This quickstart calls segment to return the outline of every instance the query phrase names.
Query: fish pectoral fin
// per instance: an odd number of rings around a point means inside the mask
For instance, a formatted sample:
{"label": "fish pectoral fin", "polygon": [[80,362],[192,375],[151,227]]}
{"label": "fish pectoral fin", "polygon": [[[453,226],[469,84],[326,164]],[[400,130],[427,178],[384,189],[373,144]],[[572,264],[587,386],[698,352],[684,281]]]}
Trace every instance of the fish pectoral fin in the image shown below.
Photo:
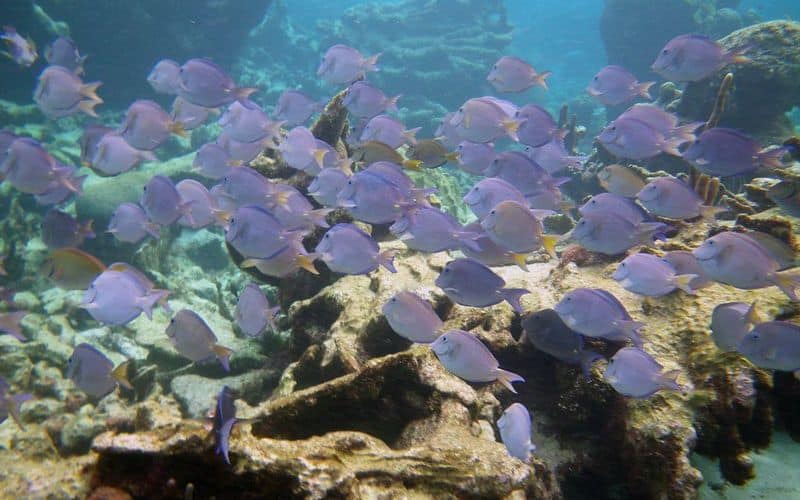
{"label": "fish pectoral fin", "polygon": [[111,371],[112,378],[116,381],[122,386],[129,390],[134,390],[133,386],[130,381],[128,375],[131,364],[131,360],[127,360],[119,365]]}

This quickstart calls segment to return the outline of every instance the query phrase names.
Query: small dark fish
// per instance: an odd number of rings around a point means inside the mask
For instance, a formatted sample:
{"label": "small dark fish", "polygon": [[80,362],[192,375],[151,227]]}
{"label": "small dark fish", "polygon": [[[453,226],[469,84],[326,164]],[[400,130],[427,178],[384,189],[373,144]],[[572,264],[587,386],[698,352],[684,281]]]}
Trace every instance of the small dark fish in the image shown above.
{"label": "small dark fish", "polygon": [[665,253],[662,259],[673,267],[678,275],[695,275],[695,277],[689,281],[688,285],[691,289],[696,290],[710,286],[714,282],[704,272],[691,251],[685,251],[677,250]]}
{"label": "small dark fish", "polygon": [[419,170],[421,163],[417,160],[407,160],[394,149],[383,143],[376,141],[368,141],[354,147],[351,157],[353,162],[361,162],[367,165],[378,162],[389,162],[400,165],[406,168],[414,170]]}
{"label": "small dark fish", "polygon": [[69,247],[80,247],[86,238],[94,238],[95,234],[92,229],[92,219],[82,224],[80,223],[68,213],[55,209],[50,209],[43,218],[42,223],[42,239],[46,246],[51,249],[55,249]]}
{"label": "small dark fish", "polygon": [[10,335],[21,342],[24,342],[28,340],[22,331],[21,321],[28,313],[25,311],[14,311],[10,312],[0,313],[0,332]]}
{"label": "small dark fish", "polygon": [[589,376],[592,364],[603,356],[584,349],[584,342],[582,336],[568,327],[553,309],[545,309],[531,314],[524,318],[522,322],[523,333],[523,340],[528,342],[538,349],[566,363],[580,366],[585,376]]}
{"label": "small dark fish", "polygon": [[174,347],[180,354],[194,362],[202,362],[216,358],[226,372],[230,372],[229,359],[232,353],[231,349],[218,344],[216,335],[199,315],[193,311],[184,309],[177,312],[170,322],[166,330],[166,334]]}
{"label": "small dark fish", "polygon": [[689,82],[703,80],[729,64],[742,64],[750,62],[750,59],[744,56],[747,48],[736,51],[729,51],[725,49],[717,42],[705,36],[690,34],[677,36],[668,42],[661,51],[651,67],[657,73],[667,79],[677,82]]}
{"label": "small dark fish", "polygon": [[725,177],[755,172],[759,167],[774,168],[784,168],[782,158],[787,151],[783,148],[765,149],[757,142],[748,136],[738,131],[721,127],[714,127],[701,133],[683,154],[683,158],[691,163],[700,171],[712,176]]}
{"label": "small dark fish", "polygon": [[94,279],[106,269],[105,265],[92,255],[75,248],[62,248],[52,252],[42,268],[45,275],[63,289],[74,290],[84,290],[88,288]]}
{"label": "small dark fish", "polygon": [[93,398],[100,399],[113,392],[118,384],[132,391],[133,387],[127,377],[129,365],[128,361],[122,363],[115,368],[110,360],[101,352],[91,345],[86,343],[80,343],[74,350],[68,361],[66,377],[72,380],[78,388]]}
{"label": "small dark fish", "polygon": [[461,258],[448,262],[434,283],[443,290],[448,297],[458,304],[475,307],[486,307],[494,305],[504,300],[508,302],[516,312],[521,314],[523,310],[519,299],[524,295],[530,293],[527,289],[505,288],[506,282],[485,265],[476,260],[468,258]]}
{"label": "small dark fish", "polygon": [[0,53],[21,66],[26,67],[30,67],[37,60],[38,56],[35,44],[31,38],[24,38],[18,34],[14,27],[10,26],[3,26],[0,36],[0,40],[6,43],[8,51]]}
{"label": "small dark fish", "polygon": [[796,183],[788,181],[782,181],[769,188],[766,195],[769,199],[776,203],[781,210],[789,215],[796,217],[800,217],[800,192]]}
{"label": "small dark fish", "polygon": [[510,56],[503,56],[493,65],[492,69],[487,77],[487,81],[499,92],[508,92],[517,93],[522,92],[537,85],[545,90],[549,89],[545,79],[551,75],[551,71],[546,71],[539,73],[528,63],[516,57]]}
{"label": "small dark fish", "polygon": [[213,429],[216,439],[216,453],[221,454],[224,458],[225,462],[230,465],[229,452],[229,441],[233,425],[237,422],[236,415],[236,408],[234,402],[235,398],[232,390],[227,386],[223,386],[217,399],[213,420]]}
{"label": "small dark fish", "polygon": [[755,303],[749,304],[742,302],[730,302],[717,305],[713,310],[710,327],[715,345],[724,352],[735,352],[746,334],[756,325],[763,321],[758,314],[755,307]]}
{"label": "small dark fish", "polygon": [[61,36],[56,39],[45,51],[45,58],[49,64],[63,67],[73,72],[80,76],[84,71],[83,66],[86,56],[81,56],[77,46],[73,40],[69,37]]}
{"label": "small dark fish", "polygon": [[33,399],[33,394],[18,394],[12,395],[10,392],[10,387],[6,380],[0,377],[0,424],[2,424],[10,415],[20,429],[26,429],[22,423],[20,415],[21,405],[27,401]]}
{"label": "small dark fish", "polygon": [[738,352],[756,365],[762,368],[784,371],[797,372],[800,368],[800,326],[786,321],[769,321],[755,325],[751,331],[744,336],[737,348]]}

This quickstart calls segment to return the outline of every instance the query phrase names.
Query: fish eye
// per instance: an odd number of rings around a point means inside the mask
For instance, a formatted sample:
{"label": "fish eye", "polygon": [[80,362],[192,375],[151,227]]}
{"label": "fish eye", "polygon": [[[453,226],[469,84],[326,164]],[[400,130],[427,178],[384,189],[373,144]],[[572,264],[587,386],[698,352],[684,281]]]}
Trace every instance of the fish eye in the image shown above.
{"label": "fish eye", "polygon": [[330,238],[330,234],[328,233],[326,233],[324,237],[324,238],[328,239]]}
{"label": "fish eye", "polygon": [[594,76],[593,79],[593,81],[597,81],[599,78],[598,76]]}
{"label": "fish eye", "polygon": [[617,128],[616,125],[612,125],[614,126],[611,126],[610,130],[612,131],[616,131]]}
{"label": "fish eye", "polygon": [[709,240],[708,243],[710,245],[714,245],[714,241],[713,240]]}
{"label": "fish eye", "polygon": [[752,339],[753,341],[757,341],[760,340],[760,335],[757,333],[753,333],[752,335]]}
{"label": "fish eye", "polygon": [[495,211],[494,209],[490,211],[490,215],[496,215],[496,209]]}
{"label": "fish eye", "polygon": [[669,53],[669,49],[663,49],[662,51],[662,55],[668,55]]}
{"label": "fish eye", "polygon": [[460,107],[458,111],[461,112],[465,111],[464,110],[463,106],[461,107]]}
{"label": "fish eye", "polygon": [[173,318],[170,320],[170,324],[174,324],[175,322],[175,318]]}

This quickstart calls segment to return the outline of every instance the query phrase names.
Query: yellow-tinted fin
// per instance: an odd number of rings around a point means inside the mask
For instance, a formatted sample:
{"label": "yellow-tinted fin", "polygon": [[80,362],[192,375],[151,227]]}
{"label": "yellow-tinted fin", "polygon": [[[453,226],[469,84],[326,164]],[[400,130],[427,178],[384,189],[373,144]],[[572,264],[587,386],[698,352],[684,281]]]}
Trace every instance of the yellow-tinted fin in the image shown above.
{"label": "yellow-tinted fin", "polygon": [[319,271],[315,268],[313,259],[308,256],[304,255],[297,255],[296,262],[297,266],[315,275],[319,275]]}
{"label": "yellow-tinted fin", "polygon": [[133,390],[134,389],[129,379],[128,374],[131,363],[131,361],[129,360],[120,364],[114,368],[111,374],[113,379],[115,380],[122,386],[129,390]]}
{"label": "yellow-tinted fin", "polygon": [[190,133],[185,130],[183,123],[173,121],[169,127],[170,132],[181,137],[186,138],[190,137]]}
{"label": "yellow-tinted fin", "polygon": [[403,167],[412,170],[419,171],[421,170],[421,166],[423,162],[419,160],[404,160],[402,164]]}
{"label": "yellow-tinted fin", "polygon": [[445,159],[450,162],[457,162],[461,155],[457,152],[449,152],[444,155]]}
{"label": "yellow-tinted fin", "polygon": [[764,322],[764,319],[761,317],[756,308],[756,302],[754,301],[751,305],[746,314],[745,318],[749,323],[755,325]]}
{"label": "yellow-tinted fin", "polygon": [[324,158],[328,151],[325,149],[315,149],[314,152],[314,157],[315,161],[320,168],[322,168],[324,164]]}
{"label": "yellow-tinted fin", "polygon": [[502,123],[503,128],[508,135],[515,141],[520,141],[517,135],[517,131],[521,123],[517,120],[509,119]]}
{"label": "yellow-tinted fin", "polygon": [[559,242],[560,236],[558,235],[542,235],[542,246],[551,257],[556,257],[555,245]]}
{"label": "yellow-tinted fin", "polygon": [[231,159],[226,162],[226,165],[230,167],[239,167],[244,165],[244,162],[241,160]]}
{"label": "yellow-tinted fin", "polygon": [[528,269],[526,261],[526,254],[512,253],[512,257],[517,266],[524,271],[528,272]]}

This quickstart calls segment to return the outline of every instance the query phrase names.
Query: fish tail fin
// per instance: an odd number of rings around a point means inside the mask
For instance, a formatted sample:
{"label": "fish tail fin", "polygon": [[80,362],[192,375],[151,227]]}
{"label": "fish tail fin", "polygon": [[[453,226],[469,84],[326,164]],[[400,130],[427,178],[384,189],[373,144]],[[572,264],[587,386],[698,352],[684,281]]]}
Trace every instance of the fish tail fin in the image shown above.
{"label": "fish tail fin", "polygon": [[91,219],[79,226],[79,232],[83,237],[92,239],[96,237],[96,235],[93,229],[93,225],[94,221]]}
{"label": "fish tail fin", "polygon": [[315,254],[304,255],[302,254],[298,254],[295,260],[298,267],[303,269],[310,273],[316,275],[320,275],[319,271],[315,268],[314,262],[318,256]]}
{"label": "fish tail fin", "polygon": [[152,320],[152,309],[158,304],[169,294],[169,291],[163,290],[158,290],[154,289],[147,294],[139,298],[138,302],[141,309],[145,314],[149,320]]}
{"label": "fish tail fin", "polygon": [[155,239],[159,239],[160,235],[160,227],[158,224],[151,222],[145,222],[143,226],[144,231],[149,235]]}
{"label": "fish tail fin", "polygon": [[417,128],[409,129],[404,131],[403,134],[406,139],[407,142],[412,145],[415,145],[417,141],[416,135],[421,129],[421,127],[415,127]]}
{"label": "fish tail fin", "polygon": [[511,256],[517,266],[522,270],[526,272],[529,270],[527,266],[526,258],[527,256],[526,254],[512,253]]}
{"label": "fish tail fin", "polygon": [[682,275],[675,275],[672,279],[672,284],[686,293],[692,295],[696,295],[696,291],[690,286],[690,282],[699,276],[695,274],[684,274]]}
{"label": "fish tail fin", "polygon": [[169,124],[168,128],[171,133],[179,136],[184,138],[188,138],[190,136],[190,132],[189,132],[184,128],[184,124],[178,121],[173,121]]}
{"label": "fish tail fin", "polygon": [[330,227],[326,219],[327,215],[331,213],[334,210],[331,208],[324,208],[322,209],[317,209],[309,211],[307,214],[309,221],[313,223],[314,225],[319,227],[326,228]]}
{"label": "fish tail fin", "polygon": [[229,441],[232,428],[237,420],[236,418],[232,418],[225,421],[222,425],[219,431],[220,436],[216,448],[216,453],[221,454],[227,465],[231,464],[229,457]]}
{"label": "fish tail fin", "polygon": [[764,321],[758,312],[756,306],[756,302],[754,301],[749,308],[745,316],[747,322],[754,325],[760,323]]}
{"label": "fish tail fin", "polygon": [[102,101],[97,101],[88,99],[86,100],[81,100],[78,104],[78,109],[84,113],[94,118],[99,118],[96,112],[94,109],[97,105],[102,103]]}
{"label": "fish tail fin", "polygon": [[386,100],[386,111],[389,112],[398,112],[398,106],[397,104],[399,100],[402,96],[404,94],[398,94],[398,95],[391,97]]}
{"label": "fish tail fin", "polygon": [[800,268],[796,268],[785,271],[774,273],[774,284],[794,302],[800,302],[800,298],[796,295],[796,290],[800,285]]}
{"label": "fish tail fin", "polygon": [[21,409],[21,405],[25,402],[33,398],[32,394],[19,394],[11,397],[8,406],[7,410],[13,419],[20,429],[25,430],[25,428],[22,422],[20,413]]}
{"label": "fish tail fin", "polygon": [[591,369],[594,363],[599,360],[605,358],[600,354],[593,351],[587,350],[580,353],[580,364],[583,375],[588,379],[591,375]]}
{"label": "fish tail fin", "polygon": [[786,166],[783,161],[783,157],[786,155],[787,151],[785,147],[778,147],[780,148],[767,149],[763,150],[756,154],[756,158],[760,165],[767,168],[783,168]]}
{"label": "fish tail fin", "polygon": [[216,224],[221,227],[227,227],[227,226],[232,215],[230,211],[218,208],[212,208],[211,211]]}
{"label": "fish tail fin", "polygon": [[517,392],[511,383],[515,382],[525,382],[525,379],[521,376],[513,372],[497,368],[496,373],[497,377],[496,380],[513,393],[517,394]]}
{"label": "fish tail fin", "polygon": [[660,384],[662,388],[670,390],[674,390],[679,391],[683,389],[678,383],[676,379],[679,375],[681,371],[678,369],[665,372],[660,375]]}
{"label": "fish tail fin", "polygon": [[649,92],[650,88],[656,83],[653,81],[646,82],[640,82],[636,87],[636,93],[638,96],[648,100],[652,100],[652,96]]}
{"label": "fish tail fin", "polygon": [[15,338],[21,342],[24,342],[28,340],[22,332],[21,321],[25,314],[8,313],[0,317],[0,326],[4,332]]}
{"label": "fish tail fin", "polygon": [[61,167],[57,167],[54,172],[58,183],[69,190],[78,195],[82,194],[82,189],[83,179],[74,178],[68,168]]}
{"label": "fish tail fin", "polygon": [[700,205],[700,212],[703,220],[707,221],[712,222],[718,214],[726,212],[729,210],[727,207],[714,206],[708,205]]}
{"label": "fish tail fin", "polygon": [[418,171],[422,170],[421,166],[423,162],[419,160],[411,160],[407,159],[402,162],[402,166],[407,169]]}
{"label": "fish tail fin", "polygon": [[155,154],[151,151],[139,151],[139,156],[142,161],[153,162],[158,160],[158,159]]}
{"label": "fish tail fin", "polygon": [[654,240],[658,238],[668,227],[666,224],[657,222],[643,222],[638,225],[639,231],[639,243],[649,247],[654,247]]}
{"label": "fish tail fin", "polygon": [[103,103],[103,100],[96,94],[97,90],[102,84],[102,82],[93,82],[82,84],[79,90],[80,95],[84,97],[97,103]]}
{"label": "fish tail fin", "polygon": [[555,249],[555,244],[560,240],[560,235],[552,235],[546,234],[542,236],[542,245],[550,257],[556,258],[557,256]]}
{"label": "fish tail fin", "polygon": [[614,321],[614,325],[623,336],[630,339],[636,347],[641,348],[643,345],[643,341],[640,335],[640,331],[645,325],[644,323],[630,320],[626,320],[622,321]]}
{"label": "fish tail fin", "polygon": [[129,376],[129,372],[131,365],[131,361],[127,360],[115,367],[111,373],[112,378],[118,382],[122,386],[129,390],[134,390],[133,386],[130,381]]}
{"label": "fish tail fin", "polygon": [[477,252],[481,252],[481,247],[477,244],[475,240],[479,239],[483,234],[474,232],[466,231],[456,231],[453,235],[460,243],[473,251]]}
{"label": "fish tail fin", "polygon": [[455,151],[451,152],[449,152],[443,155],[443,156],[448,162],[452,162],[454,163],[458,161],[460,157],[459,153]]}
{"label": "fish tail fin", "polygon": [[259,88],[253,87],[242,87],[234,89],[234,93],[236,100],[241,101],[247,100],[251,95],[259,90]]}
{"label": "fish tail fin", "polygon": [[517,134],[519,128],[522,123],[522,121],[515,119],[507,119],[502,122],[502,126],[508,136],[516,142],[519,142],[519,138]]}
{"label": "fish tail fin", "polygon": [[226,372],[230,372],[230,366],[229,361],[233,351],[229,348],[218,344],[214,344],[212,348],[214,354]]}
{"label": "fish tail fin", "polygon": [[363,63],[363,69],[365,72],[372,71],[379,71],[379,67],[377,65],[379,57],[382,55],[382,51],[371,56],[366,58]]}
{"label": "fish tail fin", "polygon": [[325,156],[328,152],[328,150],[321,148],[317,149],[316,148],[313,152],[314,160],[318,167],[322,168],[324,165],[324,158]]}
{"label": "fish tail fin", "polygon": [[195,221],[192,214],[192,205],[195,203],[192,201],[186,201],[188,202],[181,203],[178,207],[178,211],[183,215],[190,226],[195,226]]}
{"label": "fish tail fin", "polygon": [[552,75],[552,71],[543,71],[543,72],[536,74],[533,79],[533,86],[537,86],[541,87],[544,91],[550,90],[546,81],[547,78]]}
{"label": "fish tail fin", "polygon": [[521,297],[525,295],[530,293],[530,291],[526,289],[518,288],[506,288],[500,290],[501,297],[512,306],[512,307],[517,313],[523,314],[524,310],[520,302]]}
{"label": "fish tail fin", "polygon": [[397,250],[387,250],[378,254],[377,258],[378,264],[382,266],[391,272],[396,273],[397,271],[394,265],[394,259],[397,253]]}

